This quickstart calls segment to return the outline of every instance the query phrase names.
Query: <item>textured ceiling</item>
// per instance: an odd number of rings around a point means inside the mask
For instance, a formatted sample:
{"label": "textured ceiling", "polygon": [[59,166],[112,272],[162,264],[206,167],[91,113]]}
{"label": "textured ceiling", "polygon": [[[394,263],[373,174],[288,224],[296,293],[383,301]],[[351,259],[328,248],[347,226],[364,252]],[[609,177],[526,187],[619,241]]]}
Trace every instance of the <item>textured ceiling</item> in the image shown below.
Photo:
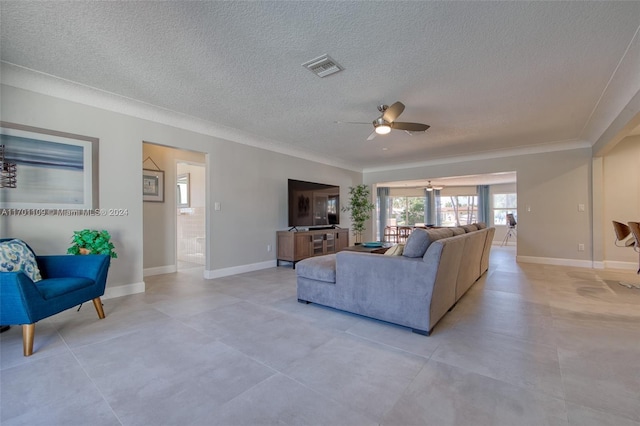
{"label": "textured ceiling", "polygon": [[[599,109],[616,107],[601,104],[623,60],[640,62],[636,39],[640,18],[640,2],[206,2],[1,2],[1,55],[3,61],[260,136],[282,146],[336,159],[362,170],[498,150],[583,140],[592,144],[587,131]],[[409,135],[399,130],[366,142],[372,125],[336,124],[335,120],[370,122],[379,115],[376,105],[400,100],[407,106],[399,121],[423,122],[432,126],[427,132]],[[346,70],[321,79],[300,65],[327,52]]]}

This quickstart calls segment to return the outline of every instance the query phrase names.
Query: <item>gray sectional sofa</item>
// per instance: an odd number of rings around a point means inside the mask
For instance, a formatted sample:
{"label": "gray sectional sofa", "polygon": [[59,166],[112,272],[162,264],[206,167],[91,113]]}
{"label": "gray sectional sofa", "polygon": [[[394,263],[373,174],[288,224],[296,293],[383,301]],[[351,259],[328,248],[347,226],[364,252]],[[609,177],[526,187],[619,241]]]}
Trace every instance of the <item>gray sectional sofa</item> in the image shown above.
{"label": "gray sectional sofa", "polygon": [[348,251],[306,259],[296,264],[298,301],[302,303],[315,303],[409,327],[416,333],[428,335],[436,324],[455,304],[488,268],[490,250],[496,228],[488,228],[481,223],[457,228],[415,229],[408,238],[403,255],[395,256]]}

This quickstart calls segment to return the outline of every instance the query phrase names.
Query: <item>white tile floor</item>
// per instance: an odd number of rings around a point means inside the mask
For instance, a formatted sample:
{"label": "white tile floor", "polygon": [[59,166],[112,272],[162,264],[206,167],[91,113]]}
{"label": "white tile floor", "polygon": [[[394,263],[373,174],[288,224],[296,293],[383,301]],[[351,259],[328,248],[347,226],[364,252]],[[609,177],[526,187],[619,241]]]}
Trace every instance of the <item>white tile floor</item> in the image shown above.
{"label": "white tile floor", "polygon": [[103,301],[107,318],[99,321],[91,304],[60,314],[37,324],[33,357],[23,358],[20,326],[0,335],[0,421],[1,425],[251,425],[256,424],[305,425],[640,425],[640,292],[616,284],[621,279],[640,282],[640,278],[631,273],[515,263],[514,247],[493,247],[489,272],[483,276],[427,337],[411,333],[408,329],[315,305],[297,304],[294,270],[283,267],[213,280],[202,280],[200,268],[147,278],[147,293]]}

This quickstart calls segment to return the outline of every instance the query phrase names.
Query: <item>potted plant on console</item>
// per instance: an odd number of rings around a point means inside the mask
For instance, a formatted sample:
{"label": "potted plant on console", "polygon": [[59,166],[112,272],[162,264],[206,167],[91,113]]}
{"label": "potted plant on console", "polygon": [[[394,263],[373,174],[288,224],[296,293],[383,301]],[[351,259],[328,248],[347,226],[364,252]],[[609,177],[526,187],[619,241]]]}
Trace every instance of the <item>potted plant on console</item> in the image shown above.
{"label": "potted plant on console", "polygon": [[362,242],[362,233],[366,230],[365,223],[371,216],[371,211],[376,207],[370,200],[370,192],[367,185],[361,184],[354,187],[349,187],[350,201],[349,205],[343,207],[341,211],[350,212],[353,234],[356,238],[356,245],[361,244]]}
{"label": "potted plant on console", "polygon": [[108,231],[104,230],[103,231],[85,229],[80,231],[74,231],[74,234],[72,238],[72,246],[68,248],[67,253],[76,255],[79,254],[103,254],[108,255],[112,258],[117,258],[117,254],[114,250],[114,244],[110,241],[111,237]]}

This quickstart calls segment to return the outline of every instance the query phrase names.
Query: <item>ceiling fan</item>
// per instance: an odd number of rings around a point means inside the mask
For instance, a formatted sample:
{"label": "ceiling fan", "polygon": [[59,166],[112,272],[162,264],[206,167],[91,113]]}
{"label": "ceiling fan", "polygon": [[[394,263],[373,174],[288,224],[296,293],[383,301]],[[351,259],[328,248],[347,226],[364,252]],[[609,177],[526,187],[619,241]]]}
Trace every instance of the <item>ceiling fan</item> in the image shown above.
{"label": "ceiling fan", "polygon": [[435,186],[431,185],[431,181],[429,179],[428,184],[425,188],[428,191],[438,190],[442,190],[443,188],[443,186],[438,186],[440,185]]}
{"label": "ceiling fan", "polygon": [[[401,122],[395,121],[405,109],[405,105],[398,101],[390,106],[386,105],[379,105],[378,110],[383,114],[373,121],[374,130],[366,140],[372,140],[378,134],[388,134],[392,129],[399,130],[403,130],[410,134],[413,132],[424,132],[431,127],[428,125],[419,123]],[[361,124],[367,124],[369,123],[355,122],[338,122],[338,123]]]}

